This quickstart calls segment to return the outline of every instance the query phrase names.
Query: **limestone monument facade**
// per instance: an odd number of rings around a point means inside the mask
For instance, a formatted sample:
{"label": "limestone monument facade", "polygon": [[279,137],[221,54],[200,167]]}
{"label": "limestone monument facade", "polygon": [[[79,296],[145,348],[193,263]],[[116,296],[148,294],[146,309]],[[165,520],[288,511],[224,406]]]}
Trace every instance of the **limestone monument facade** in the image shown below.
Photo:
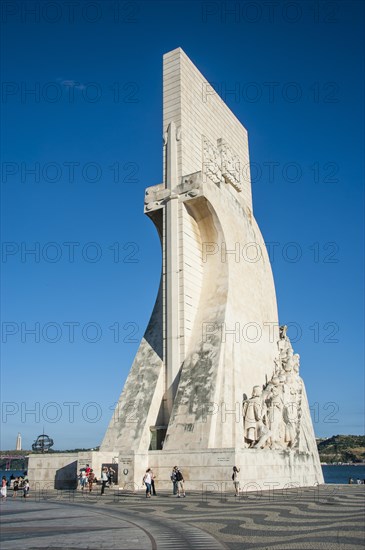
{"label": "limestone monument facade", "polygon": [[156,474],[159,488],[171,488],[170,474],[174,464],[182,468],[188,489],[221,489],[223,484],[230,483],[233,464],[241,469],[241,485],[254,489],[280,488],[293,483],[302,486],[323,483],[323,479],[304,384],[299,374],[299,355],[294,352],[285,328],[279,326],[274,280],[265,244],[254,216],[252,202],[247,131],[182,50],[178,48],[163,56],[163,182],[145,189],[144,211],[156,227],[162,246],[162,268],[160,285],[153,312],[99,451],[78,457],[77,467],[87,462],[96,470],[103,462],[119,461],[119,486],[132,489],[140,487],[144,471],[150,466]]}
{"label": "limestone monument facade", "polygon": [[153,313],[100,449],[104,451],[119,451],[119,471],[125,472],[125,482],[138,484],[147,465],[159,471],[159,479],[169,481],[169,472],[177,462],[182,469],[190,487],[201,488],[204,482],[222,482],[230,478],[229,472],[234,464],[241,467],[248,481],[274,481],[282,485],[294,481],[304,486],[323,481],[304,385],[299,375],[299,356],[294,353],[284,326],[279,330],[275,289],[271,268],[264,241],[254,217],[252,204],[247,131],[237,119],[182,50],[178,48],[166,54],[163,61],[163,137],[164,181],[145,190],[145,212],[153,222],[160,237],[163,254],[161,282]]}

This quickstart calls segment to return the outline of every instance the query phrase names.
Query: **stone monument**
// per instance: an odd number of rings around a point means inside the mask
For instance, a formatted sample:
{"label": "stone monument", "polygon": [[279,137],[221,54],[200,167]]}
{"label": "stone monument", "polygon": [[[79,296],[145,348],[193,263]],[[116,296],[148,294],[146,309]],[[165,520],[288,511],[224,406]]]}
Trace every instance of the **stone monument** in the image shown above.
{"label": "stone monument", "polygon": [[[163,253],[161,281],[154,309],[99,452],[84,453],[72,458],[75,472],[87,462],[97,473],[103,462],[119,462],[119,486],[126,489],[137,489],[148,466],[157,474],[159,488],[171,488],[170,472],[177,464],[183,471],[188,489],[219,490],[231,482],[232,467],[236,465],[241,471],[241,485],[249,490],[278,488],[293,484],[307,486],[323,482],[322,474],[304,384],[299,375],[299,355],[295,354],[284,326],[279,327],[274,281],[264,241],[254,216],[252,204],[247,131],[181,49],[177,48],[163,56],[163,182],[145,189],[144,210],[158,230]],[[70,472],[70,458],[59,456],[58,472]],[[49,463],[38,462],[38,472],[43,468],[52,477]]]}
{"label": "stone monument", "polygon": [[161,240],[163,255],[160,287],[153,312],[112,419],[100,448],[101,452],[119,451],[119,471],[125,484],[138,485],[147,466],[158,472],[159,485],[170,486],[170,472],[175,463],[181,467],[190,488],[201,489],[204,483],[221,483],[229,480],[233,464],[237,465],[244,474],[243,482],[271,483],[279,487],[291,482],[308,485],[323,481],[304,385],[299,375],[299,356],[294,353],[285,327],[279,327],[274,283],[270,263],[262,236],[253,214],[247,132],[182,50],[178,48],[163,56],[163,142],[164,182],[145,190],[145,212],[153,222]]}

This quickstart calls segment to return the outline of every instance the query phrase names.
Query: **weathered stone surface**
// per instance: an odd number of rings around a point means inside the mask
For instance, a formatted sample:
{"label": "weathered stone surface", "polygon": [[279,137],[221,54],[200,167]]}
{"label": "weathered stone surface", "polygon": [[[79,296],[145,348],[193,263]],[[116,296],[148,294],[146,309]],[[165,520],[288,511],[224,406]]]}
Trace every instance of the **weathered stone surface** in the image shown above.
{"label": "weathered stone surface", "polygon": [[91,452],[67,453],[57,453],[32,454],[29,456],[28,469],[28,476],[32,490],[75,489],[78,483],[77,476],[81,468],[84,468],[88,463],[93,469],[98,479],[100,476],[101,468],[103,463],[108,463],[117,462],[118,458],[118,453],[112,452],[105,452],[89,451]]}
{"label": "weathered stone surface", "polygon": [[[115,414],[100,449],[148,451],[151,426],[164,426],[167,431],[163,449],[202,449],[239,446],[242,441],[242,423],[220,421],[212,411],[217,406],[222,407],[235,421],[241,405],[243,392],[248,392],[254,383],[264,383],[271,377],[277,352],[278,326],[275,292],[271,269],[263,239],[252,214],[251,189],[249,178],[247,132],[218,96],[212,92],[205,80],[180,48],[164,56],[165,183],[146,189],[145,211],[153,220],[161,236],[163,252],[163,268],[161,288],[150,323],[134,362]],[[257,339],[249,335],[249,329],[260,332]],[[220,167],[212,166],[213,156]]]}
{"label": "weathered stone surface", "polygon": [[[121,479],[121,484],[138,485],[147,465],[157,470],[162,483],[169,483],[169,473],[174,463],[179,462],[195,489],[210,480],[218,482],[225,479],[233,463],[241,467],[251,481],[275,480],[282,486],[291,480],[303,485],[323,482],[304,385],[299,376],[299,356],[295,356],[284,328],[279,332],[275,290],[271,268],[264,241],[252,212],[247,132],[179,47],[164,56],[164,182],[146,189],[145,213],[151,217],[160,235],[163,252],[163,268],[161,286],[154,313],[133,365],[118,406],[117,419],[112,419],[101,450],[120,450],[119,460],[127,473]],[[248,399],[254,386],[258,387],[255,410]],[[128,420],[128,410],[135,410],[136,427]],[[259,409],[259,417],[250,422],[249,415]]]}

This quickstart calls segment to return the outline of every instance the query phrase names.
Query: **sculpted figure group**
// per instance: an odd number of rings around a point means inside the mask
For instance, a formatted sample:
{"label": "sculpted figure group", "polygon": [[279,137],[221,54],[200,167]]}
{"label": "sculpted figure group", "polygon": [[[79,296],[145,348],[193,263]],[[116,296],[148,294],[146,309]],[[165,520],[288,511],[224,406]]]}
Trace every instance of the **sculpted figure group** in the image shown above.
{"label": "sculpted figure group", "polygon": [[275,372],[269,382],[263,387],[257,385],[253,387],[252,398],[244,398],[243,405],[244,440],[247,446],[251,448],[266,448],[278,450],[288,448],[294,448],[298,442],[299,425],[300,427],[302,382],[299,376],[300,356],[294,353],[290,340],[286,333],[288,328],[281,325],[278,346],[279,356],[275,363]]}

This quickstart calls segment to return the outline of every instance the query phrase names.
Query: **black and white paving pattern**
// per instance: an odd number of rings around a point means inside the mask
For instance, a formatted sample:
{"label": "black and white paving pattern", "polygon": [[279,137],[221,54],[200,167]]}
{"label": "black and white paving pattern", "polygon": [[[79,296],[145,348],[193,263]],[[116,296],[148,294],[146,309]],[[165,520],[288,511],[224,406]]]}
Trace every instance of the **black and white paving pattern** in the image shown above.
{"label": "black and white paving pattern", "polygon": [[1,505],[1,550],[8,550],[67,550],[177,550],[198,549],[217,550],[221,549],[280,550],[354,550],[365,547],[365,514],[364,507],[365,485],[326,485],[318,487],[282,490],[260,493],[247,493],[236,498],[233,494],[187,493],[187,498],[178,498],[165,492],[146,500],[143,492],[136,494],[128,494],[110,489],[101,497],[97,490],[91,495],[78,492],[60,492],[34,493],[27,499],[9,497]]}

